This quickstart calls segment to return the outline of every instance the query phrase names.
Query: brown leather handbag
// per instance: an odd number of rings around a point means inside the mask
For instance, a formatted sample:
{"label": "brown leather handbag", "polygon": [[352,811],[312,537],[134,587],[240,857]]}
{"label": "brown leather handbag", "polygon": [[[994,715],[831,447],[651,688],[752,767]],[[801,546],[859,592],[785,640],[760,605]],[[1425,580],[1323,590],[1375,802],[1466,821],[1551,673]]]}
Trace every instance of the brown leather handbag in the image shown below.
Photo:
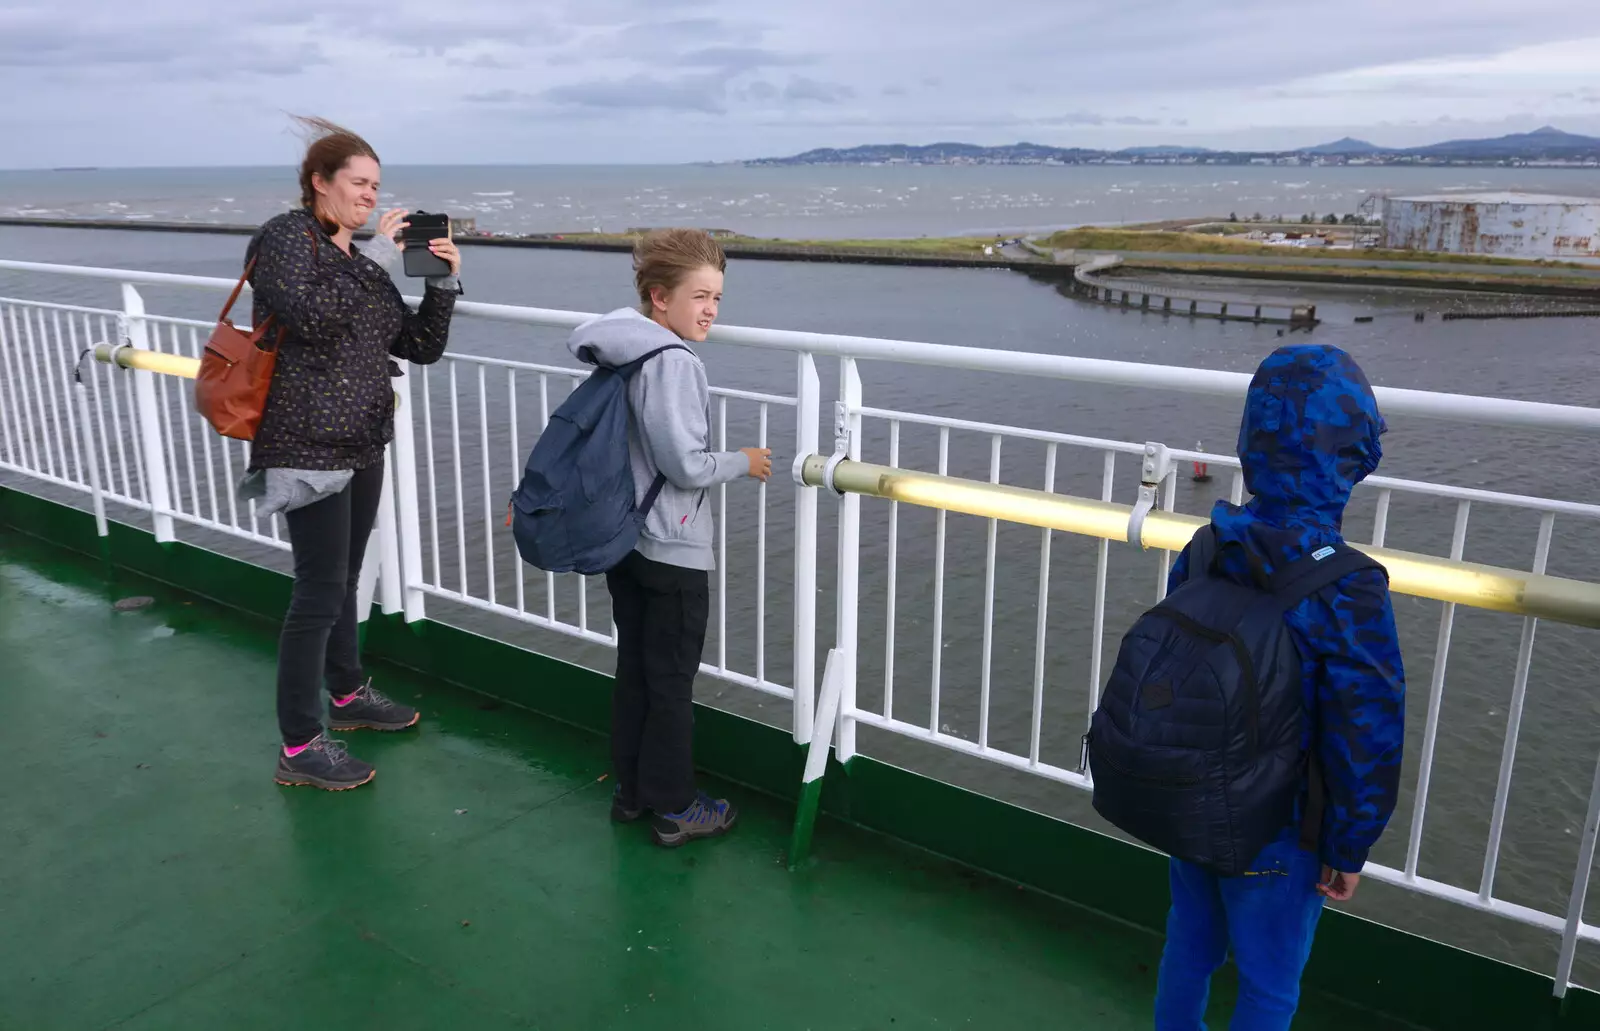
{"label": "brown leather handbag", "polygon": [[275,317],[269,316],[248,335],[236,328],[228,317],[255,265],[253,257],[221,312],[203,352],[195,384],[195,407],[222,436],[252,441],[260,423],[270,387],[277,356],[277,347],[285,333],[281,328],[271,349],[260,345]]}

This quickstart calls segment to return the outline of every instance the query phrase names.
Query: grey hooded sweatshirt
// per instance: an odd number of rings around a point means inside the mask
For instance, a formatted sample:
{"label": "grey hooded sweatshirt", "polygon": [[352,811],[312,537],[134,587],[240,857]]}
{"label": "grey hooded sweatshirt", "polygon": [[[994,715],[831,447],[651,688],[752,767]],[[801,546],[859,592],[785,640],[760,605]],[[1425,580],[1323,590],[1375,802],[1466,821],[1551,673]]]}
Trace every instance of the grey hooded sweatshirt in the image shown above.
{"label": "grey hooded sweatshirt", "polygon": [[636,550],[650,560],[703,571],[715,568],[713,517],[707,498],[707,488],[737,479],[749,472],[748,458],[740,452],[711,451],[709,389],[703,363],[678,336],[632,308],[623,308],[577,327],[567,343],[572,354],[585,363],[618,368],[661,348],[679,345],[647,361],[629,383],[629,452],[636,497],[643,500],[659,471],[666,481],[647,517]]}

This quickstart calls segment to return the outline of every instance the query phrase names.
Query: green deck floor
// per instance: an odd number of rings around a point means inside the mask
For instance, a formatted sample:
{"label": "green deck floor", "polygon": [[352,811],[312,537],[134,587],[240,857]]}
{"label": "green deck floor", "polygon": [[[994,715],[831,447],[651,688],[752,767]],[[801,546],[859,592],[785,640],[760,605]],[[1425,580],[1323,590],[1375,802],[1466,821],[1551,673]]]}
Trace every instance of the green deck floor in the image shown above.
{"label": "green deck floor", "polygon": [[[816,862],[798,874],[784,867],[790,807],[741,792],[742,823],[730,837],[668,853],[651,845],[645,828],[610,824],[604,740],[484,698],[382,667],[379,686],[423,708],[422,727],[404,735],[349,734],[355,753],[379,765],[374,784],[342,795],[274,785],[273,627],[122,575],[114,584],[88,563],[0,530],[0,746],[9,760],[0,806],[0,1029],[244,1029],[304,1026],[386,1029],[628,1029],[1147,1028],[1160,945],[1155,937],[833,822],[819,827]],[[1317,996],[1306,1000],[1297,1029],[1396,1027]],[[129,594],[155,595],[153,607],[119,614],[110,603]],[[1217,1012],[1224,1015],[1233,987],[1219,982]]]}

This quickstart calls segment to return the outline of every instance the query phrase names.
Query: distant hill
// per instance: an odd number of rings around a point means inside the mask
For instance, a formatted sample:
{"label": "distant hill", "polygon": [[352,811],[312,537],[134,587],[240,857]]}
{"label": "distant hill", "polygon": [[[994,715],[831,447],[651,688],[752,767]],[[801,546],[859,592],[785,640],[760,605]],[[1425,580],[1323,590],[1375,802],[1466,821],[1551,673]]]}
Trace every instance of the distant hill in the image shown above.
{"label": "distant hill", "polygon": [[1304,149],[1301,153],[1311,154],[1336,155],[1369,154],[1384,152],[1388,152],[1388,148],[1381,148],[1369,142],[1350,137],[1346,137],[1334,142]]}
{"label": "distant hill", "polygon": [[1146,162],[1231,164],[1270,161],[1294,163],[1294,159],[1324,161],[1360,157],[1387,163],[1492,163],[1514,161],[1600,160],[1600,138],[1573,134],[1548,126],[1528,133],[1514,134],[1492,139],[1452,140],[1421,147],[1385,148],[1351,137],[1310,147],[1275,151],[1219,151],[1201,147],[1167,145],[1134,147],[1113,151],[1079,147],[1056,147],[1026,142],[990,147],[958,142],[942,142],[924,145],[872,144],[842,149],[821,148],[788,157],[762,158],[742,163],[757,166],[915,164],[1065,164]]}
{"label": "distant hill", "polygon": [[1572,134],[1547,126],[1531,132],[1504,136],[1492,139],[1448,141],[1417,149],[1417,153],[1439,155],[1478,155],[1498,157],[1518,157],[1526,159],[1556,158],[1593,153],[1600,149],[1600,138]]}

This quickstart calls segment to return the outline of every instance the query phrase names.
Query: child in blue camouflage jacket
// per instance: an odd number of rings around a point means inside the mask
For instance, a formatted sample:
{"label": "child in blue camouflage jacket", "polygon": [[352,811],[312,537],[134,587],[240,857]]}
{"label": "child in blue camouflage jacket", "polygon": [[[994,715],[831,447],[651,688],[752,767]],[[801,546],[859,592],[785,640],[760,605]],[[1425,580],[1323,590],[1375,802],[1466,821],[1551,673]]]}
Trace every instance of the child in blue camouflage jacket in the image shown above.
{"label": "child in blue camouflage jacket", "polygon": [[[1350,574],[1287,611],[1285,618],[1301,654],[1309,720],[1306,741],[1322,769],[1324,809],[1317,855],[1302,849],[1299,815],[1241,877],[1223,878],[1176,859],[1170,869],[1172,899],[1156,1003],[1157,1031],[1201,1031],[1211,976],[1231,951],[1241,975],[1232,1031],[1281,1031],[1288,1028],[1298,1005],[1299,983],[1325,899],[1349,900],[1371,848],[1382,834],[1396,804],[1404,730],[1404,673],[1386,578],[1370,567]],[[1301,345],[1279,348],[1259,366],[1248,391],[1237,448],[1251,500],[1242,507],[1218,501],[1210,518],[1221,543],[1239,542],[1267,571],[1341,540],[1342,514],[1354,486],[1378,467],[1385,425],[1366,377],[1349,355],[1335,347]],[[1252,582],[1246,559],[1238,548],[1223,549],[1222,572],[1242,583]],[[1186,581],[1187,548],[1171,570],[1169,589]]]}

